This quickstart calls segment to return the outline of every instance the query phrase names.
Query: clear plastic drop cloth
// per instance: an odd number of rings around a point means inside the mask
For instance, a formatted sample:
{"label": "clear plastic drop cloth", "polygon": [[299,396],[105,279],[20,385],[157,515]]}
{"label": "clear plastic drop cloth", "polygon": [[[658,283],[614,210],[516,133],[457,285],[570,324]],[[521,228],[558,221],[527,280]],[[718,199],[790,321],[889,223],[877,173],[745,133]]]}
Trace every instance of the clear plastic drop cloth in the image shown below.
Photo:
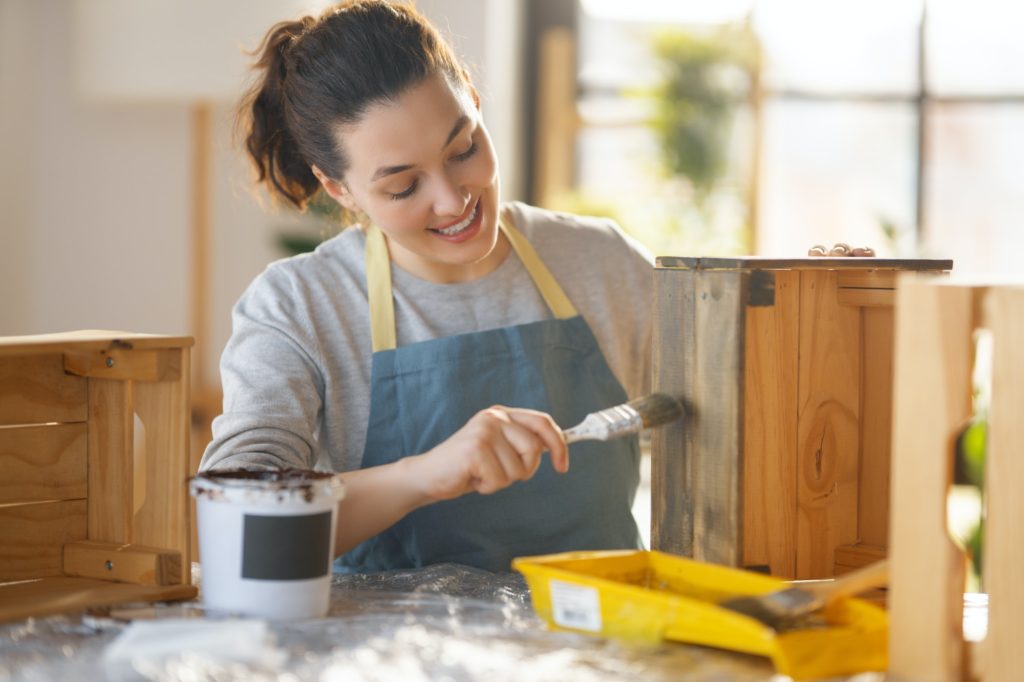
{"label": "clear plastic drop cloth", "polygon": [[[233,680],[297,682],[303,680],[358,682],[477,682],[523,681],[584,682],[609,680],[782,681],[765,659],[672,643],[651,647],[551,630],[533,613],[526,584],[518,574],[497,574],[447,563],[421,569],[332,577],[330,612],[326,618],[291,621],[265,621],[203,612],[199,602],[126,605],[76,614],[29,619],[0,625],[0,681],[143,680],[214,682]],[[880,678],[859,676],[866,682]]]}

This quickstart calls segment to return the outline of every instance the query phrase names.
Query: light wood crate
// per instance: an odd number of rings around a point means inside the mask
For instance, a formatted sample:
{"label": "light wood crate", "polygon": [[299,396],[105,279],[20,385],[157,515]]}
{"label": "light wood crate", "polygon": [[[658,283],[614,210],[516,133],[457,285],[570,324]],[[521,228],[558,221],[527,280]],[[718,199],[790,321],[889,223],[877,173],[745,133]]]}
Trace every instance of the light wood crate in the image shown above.
{"label": "light wood crate", "polygon": [[191,338],[143,335],[103,331],[83,331],[60,334],[0,338],[0,621],[126,601],[186,599],[197,594],[191,583],[189,545],[189,383]]}
{"label": "light wood crate", "polygon": [[891,427],[894,287],[900,270],[947,271],[953,266],[949,260],[893,260],[873,258],[659,258],[655,272],[654,389],[683,397],[692,413],[688,419],[652,433],[652,547],[710,562],[765,569],[778,576],[801,579],[826,578],[884,557],[888,543],[889,457]]}
{"label": "light wood crate", "polygon": [[[1024,670],[1024,650],[1019,643],[1024,632],[1024,591],[1020,575],[1024,562],[1024,308],[1024,283],[1013,286],[976,286],[930,282],[905,274],[899,281],[897,318],[892,477],[890,615],[890,677],[909,682],[1016,681]],[[965,555],[950,538],[946,513],[956,439],[972,414],[972,369],[975,345],[974,331],[987,328],[992,336],[992,378],[985,462],[985,531],[983,547],[983,587],[989,598],[987,634],[983,642],[966,644],[963,638]]]}

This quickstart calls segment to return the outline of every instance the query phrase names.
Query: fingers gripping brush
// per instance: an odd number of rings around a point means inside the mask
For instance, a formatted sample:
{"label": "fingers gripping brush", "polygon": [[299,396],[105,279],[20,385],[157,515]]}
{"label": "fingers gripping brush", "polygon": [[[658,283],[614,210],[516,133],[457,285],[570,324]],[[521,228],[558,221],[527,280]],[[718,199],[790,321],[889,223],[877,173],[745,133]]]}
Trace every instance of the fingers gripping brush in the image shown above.
{"label": "fingers gripping brush", "polygon": [[567,444],[585,440],[599,440],[604,441],[669,423],[683,416],[684,410],[680,402],[667,394],[654,393],[629,402],[589,414],[580,424],[563,431],[563,435]]}

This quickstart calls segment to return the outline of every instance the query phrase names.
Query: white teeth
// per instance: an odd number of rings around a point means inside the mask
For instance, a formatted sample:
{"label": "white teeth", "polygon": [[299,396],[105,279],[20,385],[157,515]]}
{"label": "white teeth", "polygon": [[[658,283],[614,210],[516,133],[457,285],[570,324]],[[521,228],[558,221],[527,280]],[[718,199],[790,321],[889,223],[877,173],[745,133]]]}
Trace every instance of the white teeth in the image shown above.
{"label": "white teeth", "polygon": [[456,224],[446,228],[434,230],[446,236],[452,236],[466,229],[475,217],[479,208],[479,202],[477,204],[472,212],[466,219]]}

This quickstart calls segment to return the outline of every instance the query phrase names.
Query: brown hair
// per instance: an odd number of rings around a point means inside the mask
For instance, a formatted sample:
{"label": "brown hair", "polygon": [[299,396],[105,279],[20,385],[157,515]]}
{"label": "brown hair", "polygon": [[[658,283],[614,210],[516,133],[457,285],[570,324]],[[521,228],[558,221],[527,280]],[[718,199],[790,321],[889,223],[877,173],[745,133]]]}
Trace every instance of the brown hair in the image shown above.
{"label": "brown hair", "polygon": [[454,85],[469,85],[468,74],[432,25],[413,8],[383,0],[348,0],[326,10],[321,16],[274,24],[255,53],[258,57],[253,69],[262,73],[240,104],[238,120],[246,148],[255,166],[259,183],[265,183],[272,196],[282,197],[301,210],[321,186],[310,168],[314,165],[330,178],[341,180],[349,163],[334,133],[338,125],[358,121],[370,105],[393,100],[407,89],[433,74],[442,74]]}

